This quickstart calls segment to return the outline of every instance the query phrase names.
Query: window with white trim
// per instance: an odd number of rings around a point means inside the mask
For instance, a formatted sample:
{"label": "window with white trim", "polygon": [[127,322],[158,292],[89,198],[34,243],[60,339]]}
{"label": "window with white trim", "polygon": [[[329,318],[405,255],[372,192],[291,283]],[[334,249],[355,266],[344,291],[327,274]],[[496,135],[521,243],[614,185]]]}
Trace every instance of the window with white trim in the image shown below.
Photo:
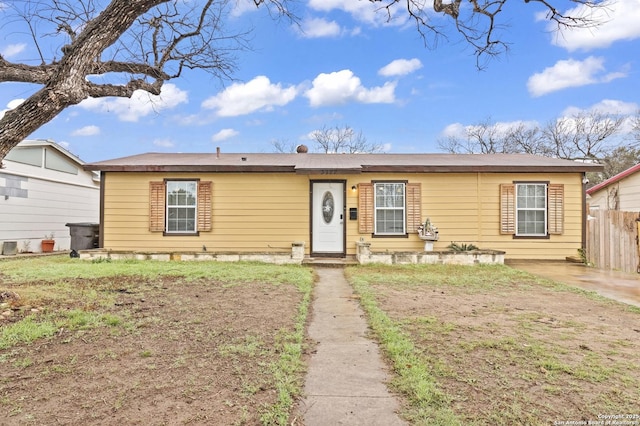
{"label": "window with white trim", "polygon": [[539,183],[527,183],[525,184],[516,184],[516,236],[547,236],[547,185]]}
{"label": "window with white trim", "polygon": [[406,233],[406,225],[405,220],[406,216],[405,207],[405,183],[397,182],[378,182],[374,184],[374,192],[375,196],[374,205],[374,217],[375,228],[374,233],[378,235],[398,235]]}
{"label": "window with white trim", "polygon": [[197,181],[167,181],[166,184],[167,195],[166,200],[166,219],[167,217],[166,230],[167,233],[194,233],[198,230],[196,221],[197,215]]}

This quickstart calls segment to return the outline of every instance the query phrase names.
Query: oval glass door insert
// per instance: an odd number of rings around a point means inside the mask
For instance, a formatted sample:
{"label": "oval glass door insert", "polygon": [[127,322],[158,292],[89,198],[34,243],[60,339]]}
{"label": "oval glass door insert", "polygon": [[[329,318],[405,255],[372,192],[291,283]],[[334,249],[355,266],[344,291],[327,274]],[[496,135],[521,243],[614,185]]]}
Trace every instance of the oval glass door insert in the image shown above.
{"label": "oval glass door insert", "polygon": [[322,200],[322,212],[323,218],[325,223],[329,224],[333,218],[334,212],[334,199],[332,193],[328,191],[323,194]]}

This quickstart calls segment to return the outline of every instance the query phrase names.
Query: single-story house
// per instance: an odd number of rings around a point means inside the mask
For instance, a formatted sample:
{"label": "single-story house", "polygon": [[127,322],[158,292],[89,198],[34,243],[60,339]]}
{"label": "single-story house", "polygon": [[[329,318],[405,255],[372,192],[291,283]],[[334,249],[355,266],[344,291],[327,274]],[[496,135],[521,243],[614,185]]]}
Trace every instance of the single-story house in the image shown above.
{"label": "single-story house", "polygon": [[452,242],[473,244],[481,248],[505,251],[507,259],[561,259],[575,255],[585,242],[585,172],[602,170],[598,165],[520,154],[404,154],[220,153],[149,153],[87,164],[85,170],[100,171],[102,177],[100,231],[101,247],[110,251],[184,253],[291,253],[293,245],[307,257],[356,257],[359,244],[369,244],[371,251],[398,252],[422,252],[425,246],[417,231],[427,220],[438,229],[439,239],[434,242],[434,251],[443,250]]}
{"label": "single-story house", "polygon": [[83,169],[84,162],[61,146],[50,140],[24,140],[9,152],[2,162],[0,170],[0,247],[0,253],[11,254],[18,252],[41,252],[41,240],[52,237],[55,241],[54,250],[69,250],[71,241],[69,223],[97,223],[99,219],[100,199],[100,178],[98,173]]}
{"label": "single-story house", "polygon": [[640,164],[638,164],[588,189],[587,193],[590,197],[588,202],[591,209],[608,210],[615,210],[635,212],[640,212]]}

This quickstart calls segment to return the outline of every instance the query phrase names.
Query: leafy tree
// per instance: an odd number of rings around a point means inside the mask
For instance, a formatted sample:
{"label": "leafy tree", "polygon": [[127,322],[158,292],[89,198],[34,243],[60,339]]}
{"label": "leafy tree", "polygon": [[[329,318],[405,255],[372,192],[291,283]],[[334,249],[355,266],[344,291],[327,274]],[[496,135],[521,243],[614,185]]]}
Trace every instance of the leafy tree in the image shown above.
{"label": "leafy tree", "polygon": [[[226,0],[13,0],[2,3],[0,20],[5,25],[21,25],[21,31],[31,36],[31,41],[40,54],[40,64],[13,63],[0,55],[0,82],[23,82],[41,86],[21,104],[0,118],[0,160],[19,142],[68,107],[90,97],[130,97],[137,89],[158,95],[165,82],[180,77],[185,70],[201,69],[223,78],[229,77],[234,70],[233,52],[248,46],[247,33],[230,31],[224,26],[228,6],[237,2]],[[508,0],[469,0],[470,7],[461,7],[462,0],[445,3],[441,0],[433,0],[431,7],[421,0],[370,0],[391,20],[409,16],[427,45],[433,46],[438,36],[447,36],[449,30],[462,36],[474,49],[479,59],[499,54],[507,48],[507,42],[499,38],[500,16]],[[548,11],[547,18],[562,27],[590,27],[598,24],[574,7],[575,16],[565,15],[553,4],[561,0],[525,0],[543,5]],[[289,8],[292,0],[252,0],[256,7],[264,6],[276,16],[295,17]],[[570,0],[575,4],[587,7],[600,7],[606,3],[602,0]],[[53,43],[54,51],[42,45],[44,38]],[[433,12],[449,19],[441,20],[434,18]],[[103,76],[104,80],[90,76]]]}

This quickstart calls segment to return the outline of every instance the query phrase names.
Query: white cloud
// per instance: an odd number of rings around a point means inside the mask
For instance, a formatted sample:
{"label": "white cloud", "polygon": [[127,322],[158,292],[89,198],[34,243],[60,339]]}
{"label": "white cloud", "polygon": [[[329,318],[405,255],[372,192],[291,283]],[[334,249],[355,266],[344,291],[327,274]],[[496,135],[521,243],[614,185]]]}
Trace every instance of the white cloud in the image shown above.
{"label": "white cloud", "polygon": [[[607,3],[604,7],[596,8],[590,8],[584,5],[580,5],[563,13],[569,16],[583,16],[601,24],[592,28],[566,28],[559,31],[554,38],[553,43],[570,51],[579,50],[587,50],[607,47],[617,41],[624,40],[632,40],[640,38],[640,5],[638,0],[617,0]],[[556,29],[555,23],[550,22],[547,27],[552,31]]]}
{"label": "white cloud", "polygon": [[312,9],[317,11],[328,12],[335,10],[339,10],[350,14],[352,18],[358,21],[375,25],[394,24],[401,24],[405,21],[396,21],[389,23],[387,21],[387,15],[384,10],[380,11],[380,6],[376,3],[368,1],[324,0],[310,0],[307,5]]}
{"label": "white cloud", "polygon": [[297,89],[293,86],[284,89],[280,84],[272,84],[268,78],[264,76],[258,76],[246,83],[235,83],[220,93],[207,99],[202,104],[202,108],[216,109],[219,116],[229,117],[249,114],[258,111],[272,111],[274,106],[284,106],[293,100],[297,94]]}
{"label": "white cloud", "polygon": [[226,140],[235,136],[239,134],[239,132],[234,129],[228,128],[226,128],[221,130],[212,136],[211,140],[214,142],[218,142]]}
{"label": "white cloud", "polygon": [[152,141],[153,145],[158,147],[165,148],[171,148],[175,146],[175,144],[171,139],[167,138],[159,138]]}
{"label": "white cloud", "polygon": [[461,138],[465,138],[467,134],[466,127],[460,123],[453,123],[446,126],[444,130],[441,132],[442,136],[447,137]]}
{"label": "white cloud", "polygon": [[334,21],[330,21],[320,18],[311,18],[303,21],[300,28],[294,26],[298,32],[302,37],[309,38],[335,37],[341,35],[341,28],[339,24]]}
{"label": "white cloud", "polygon": [[562,112],[562,116],[569,117],[585,112],[592,112],[617,115],[633,115],[640,111],[640,105],[636,103],[607,99],[605,99],[585,109],[573,106],[568,107]]}
{"label": "white cloud", "polygon": [[79,106],[88,110],[105,113],[115,113],[121,121],[136,122],[142,117],[146,116],[154,112],[158,112],[174,108],[180,104],[188,102],[188,97],[187,92],[170,83],[163,84],[160,96],[150,94],[142,90],[136,90],[133,94],[131,98],[116,98],[112,97],[104,98],[89,98],[81,102]]}
{"label": "white cloud", "polygon": [[27,46],[25,43],[20,43],[16,44],[10,44],[0,50],[0,54],[4,57],[6,58],[10,58],[16,55],[17,55],[25,50]]}
{"label": "white cloud", "polygon": [[[505,135],[509,131],[522,126],[526,129],[532,129],[540,126],[537,121],[531,121],[515,120],[517,121],[505,122],[500,122],[492,123],[485,133],[495,135],[496,137]],[[470,132],[476,132],[480,129],[484,128],[486,126],[477,124],[469,125],[463,125],[462,123],[456,122],[445,127],[441,133],[442,137],[451,137],[465,140]]]}
{"label": "white cloud", "polygon": [[0,110],[0,119],[2,118],[7,111],[14,109],[22,103],[23,103],[25,99],[14,99],[10,101],[7,104],[5,109]]}
{"label": "white cloud", "polygon": [[73,136],[92,136],[100,134],[100,128],[97,126],[93,125],[89,125],[81,128],[77,129],[70,134]]}
{"label": "white cloud", "polygon": [[570,87],[578,87],[591,84],[606,82],[626,76],[625,72],[618,72],[601,75],[605,70],[603,58],[591,56],[582,61],[571,59],[558,61],[554,66],[547,68],[540,73],[532,75],[527,82],[527,86],[530,94],[535,97],[540,96]]}
{"label": "white cloud", "polygon": [[395,99],[394,91],[397,83],[386,82],[383,86],[375,87],[369,89],[362,86],[361,80],[349,70],[342,70],[340,71],[327,74],[323,73],[319,74],[312,82],[312,88],[305,92],[305,96],[309,99],[311,106],[315,107],[329,105],[337,105],[344,104],[348,102],[371,103],[393,103]]}
{"label": "white cloud", "polygon": [[236,0],[235,5],[231,11],[231,16],[238,17],[246,13],[252,12],[258,10],[253,0]]}
{"label": "white cloud", "polygon": [[398,59],[393,61],[382,68],[377,73],[386,77],[406,75],[415,71],[419,69],[423,66],[420,60],[416,58],[406,60],[408,59]]}

